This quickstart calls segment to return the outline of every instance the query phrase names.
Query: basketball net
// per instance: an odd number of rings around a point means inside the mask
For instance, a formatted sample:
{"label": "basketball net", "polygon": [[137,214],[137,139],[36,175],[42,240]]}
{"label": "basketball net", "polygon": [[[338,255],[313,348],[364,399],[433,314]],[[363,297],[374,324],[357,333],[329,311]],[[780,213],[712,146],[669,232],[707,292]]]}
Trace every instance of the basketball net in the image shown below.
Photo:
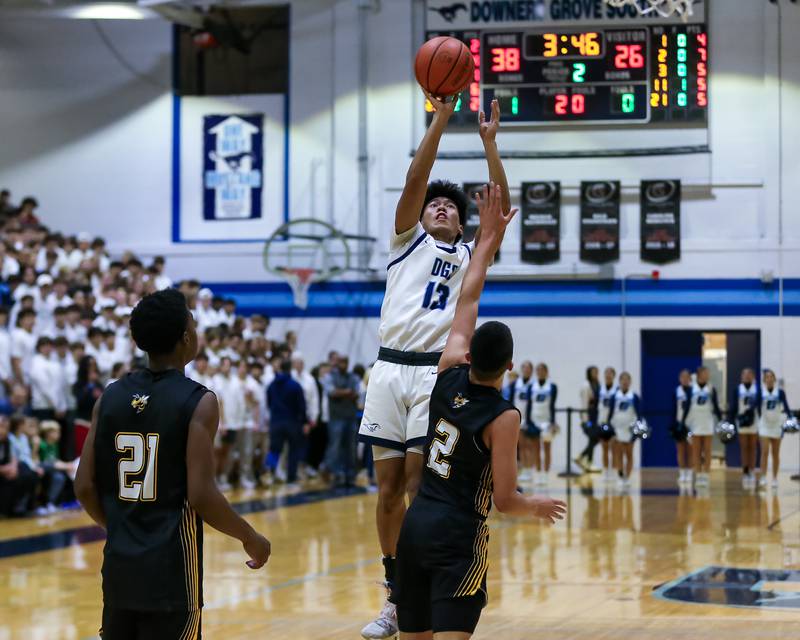
{"label": "basketball net", "polygon": [[685,23],[693,13],[693,0],[604,0],[607,4],[613,7],[631,6],[635,8],[641,16],[647,16],[655,13],[663,17],[669,17],[676,15],[681,17]]}
{"label": "basketball net", "polygon": [[311,268],[286,268],[281,270],[292,290],[295,305],[301,309],[306,309],[308,305],[308,293],[312,282],[313,276],[317,273],[317,269]]}

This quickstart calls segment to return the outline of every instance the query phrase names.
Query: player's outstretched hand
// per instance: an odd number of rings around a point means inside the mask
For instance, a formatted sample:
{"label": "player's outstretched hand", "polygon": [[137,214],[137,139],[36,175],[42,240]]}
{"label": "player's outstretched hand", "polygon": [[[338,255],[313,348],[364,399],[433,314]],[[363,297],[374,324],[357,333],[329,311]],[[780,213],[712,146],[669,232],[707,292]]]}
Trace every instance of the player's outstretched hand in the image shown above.
{"label": "player's outstretched hand", "polygon": [[506,228],[517,212],[517,209],[512,209],[506,215],[503,211],[502,202],[502,188],[491,181],[488,185],[484,186],[482,192],[475,195],[475,201],[479,211],[482,239],[485,238],[497,246],[501,244]]}
{"label": "player's outstretched hand", "polygon": [[446,98],[439,98],[434,96],[424,89],[423,92],[431,104],[436,115],[444,116],[447,120],[454,113],[456,105],[458,101],[458,96],[451,96],[449,100]]}
{"label": "player's outstretched hand", "polygon": [[549,521],[552,525],[558,520],[562,520],[566,513],[566,503],[562,501],[549,498],[539,497],[532,498],[533,504],[533,516]]}
{"label": "player's outstretched hand", "polygon": [[271,544],[269,540],[255,531],[252,536],[243,542],[243,549],[250,558],[246,563],[250,569],[259,569],[266,564],[271,554]]}
{"label": "player's outstretched hand", "polygon": [[493,99],[491,105],[491,116],[488,122],[483,109],[479,113],[479,134],[484,143],[495,141],[496,135],[499,128],[500,120],[500,111],[498,99]]}

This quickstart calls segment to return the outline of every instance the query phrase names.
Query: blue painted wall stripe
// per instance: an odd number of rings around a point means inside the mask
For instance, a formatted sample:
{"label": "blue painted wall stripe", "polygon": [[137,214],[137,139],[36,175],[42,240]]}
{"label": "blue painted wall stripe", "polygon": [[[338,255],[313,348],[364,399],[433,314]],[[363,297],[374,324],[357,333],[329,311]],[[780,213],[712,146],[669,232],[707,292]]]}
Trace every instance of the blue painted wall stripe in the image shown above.
{"label": "blue painted wall stripe", "polygon": [[[709,317],[752,316],[774,317],[779,315],[779,283],[765,284],[756,279],[716,280],[683,280],[631,281],[626,284],[625,305],[627,315],[643,317],[664,316],[705,316]],[[530,317],[612,317],[621,315],[623,300],[621,282],[617,280],[599,281],[516,281],[488,282],[481,303],[481,314],[485,316]],[[332,282],[312,285],[309,297],[309,306],[305,311],[294,308],[288,284],[276,282],[254,283],[206,283],[215,294],[233,298],[243,314],[261,313],[274,317],[349,318],[379,317],[386,282]],[[784,283],[784,315],[800,317],[800,279],[786,279]]]}

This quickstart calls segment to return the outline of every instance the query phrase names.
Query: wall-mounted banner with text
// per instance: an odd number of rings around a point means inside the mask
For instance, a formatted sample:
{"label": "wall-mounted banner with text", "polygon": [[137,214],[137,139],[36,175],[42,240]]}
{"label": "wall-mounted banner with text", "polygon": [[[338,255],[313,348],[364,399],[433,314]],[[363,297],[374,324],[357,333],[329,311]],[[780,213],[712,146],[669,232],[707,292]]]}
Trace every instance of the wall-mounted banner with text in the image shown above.
{"label": "wall-mounted banner with text", "polygon": [[640,200],[641,212],[641,241],[640,256],[642,261],[661,264],[680,260],[680,224],[681,182],[677,180],[653,180],[641,182]]}
{"label": "wall-mounted banner with text", "polygon": [[528,263],[543,264],[558,262],[560,255],[560,182],[523,182],[521,188],[521,260]]}
{"label": "wall-mounted banner with text", "polygon": [[620,181],[582,181],[580,203],[580,261],[601,264],[619,260],[620,226]]}

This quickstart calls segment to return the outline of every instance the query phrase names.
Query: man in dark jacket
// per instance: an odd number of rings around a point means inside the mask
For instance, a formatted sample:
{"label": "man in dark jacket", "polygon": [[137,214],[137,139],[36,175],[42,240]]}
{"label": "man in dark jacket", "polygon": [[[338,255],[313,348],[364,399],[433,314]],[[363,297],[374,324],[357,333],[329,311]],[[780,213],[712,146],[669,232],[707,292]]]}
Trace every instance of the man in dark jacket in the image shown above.
{"label": "man in dark jacket", "polygon": [[281,362],[280,371],[267,389],[267,404],[270,414],[270,447],[266,463],[274,475],[285,443],[289,445],[287,477],[289,483],[296,483],[298,464],[305,449],[305,438],[310,428],[307,421],[305,400],[302,387],[291,377],[291,361],[287,359]]}

